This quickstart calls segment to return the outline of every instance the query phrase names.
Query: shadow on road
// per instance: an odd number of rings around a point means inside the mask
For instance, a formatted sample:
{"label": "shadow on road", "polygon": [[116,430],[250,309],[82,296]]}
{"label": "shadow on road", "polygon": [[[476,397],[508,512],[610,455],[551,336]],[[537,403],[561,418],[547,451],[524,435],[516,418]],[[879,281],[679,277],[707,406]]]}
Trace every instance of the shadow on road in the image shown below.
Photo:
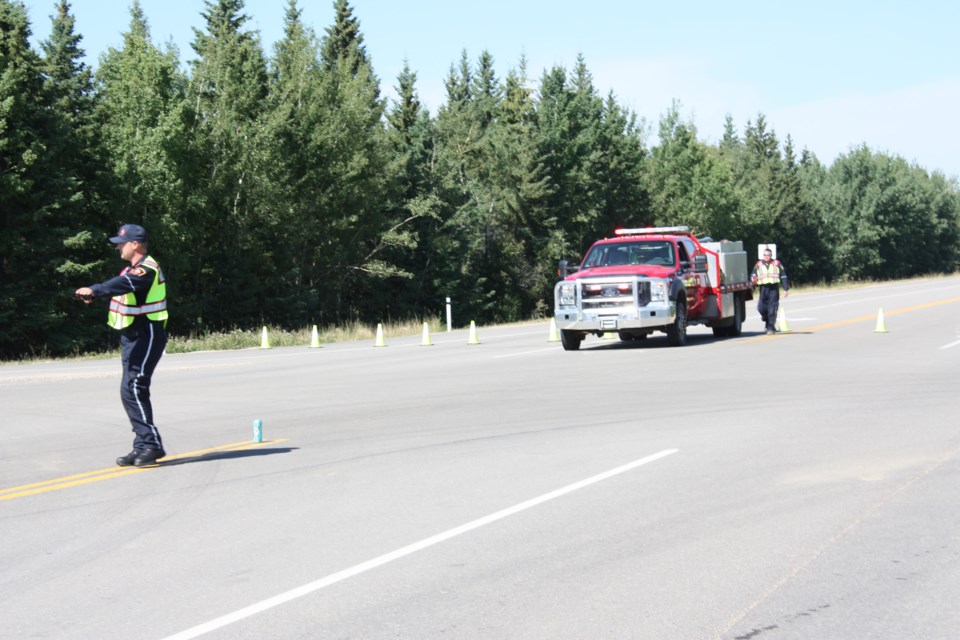
{"label": "shadow on road", "polygon": [[261,448],[223,451],[215,451],[199,455],[173,459],[168,461],[161,460],[158,466],[162,467],[173,466],[190,463],[214,461],[271,455],[289,453],[298,449],[298,447],[275,447],[271,448]]}
{"label": "shadow on road", "polygon": [[705,333],[688,334],[686,346],[680,347],[672,347],[665,336],[652,336],[646,339],[622,341],[617,338],[585,341],[580,351],[634,350],[669,349],[677,348],[686,349],[707,346],[724,342],[733,342],[746,339],[770,338],[794,335],[814,335],[812,331],[794,330],[776,334],[772,336],[767,336],[764,330],[744,330],[739,337],[720,337]]}

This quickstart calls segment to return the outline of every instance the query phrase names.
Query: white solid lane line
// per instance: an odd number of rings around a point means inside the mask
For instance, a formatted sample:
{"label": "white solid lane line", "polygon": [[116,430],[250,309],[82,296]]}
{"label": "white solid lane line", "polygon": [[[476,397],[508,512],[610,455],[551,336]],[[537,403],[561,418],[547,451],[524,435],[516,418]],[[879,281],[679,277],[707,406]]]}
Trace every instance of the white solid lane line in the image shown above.
{"label": "white solid lane line", "polygon": [[679,449],[667,449],[660,452],[615,468],[462,525],[341,571],[264,600],[168,637],[163,640],[189,640],[301,597],[429,547],[557,498],[676,453]]}

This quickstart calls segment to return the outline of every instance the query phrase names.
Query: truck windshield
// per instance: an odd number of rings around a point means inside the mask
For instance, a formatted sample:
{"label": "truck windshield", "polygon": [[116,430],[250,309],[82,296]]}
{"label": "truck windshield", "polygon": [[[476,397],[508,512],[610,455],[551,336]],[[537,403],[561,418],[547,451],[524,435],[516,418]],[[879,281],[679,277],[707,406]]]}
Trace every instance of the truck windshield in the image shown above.
{"label": "truck windshield", "polygon": [[591,250],[584,261],[583,268],[620,265],[652,265],[671,266],[675,264],[674,246],[671,241],[644,241],[622,242],[595,245]]}

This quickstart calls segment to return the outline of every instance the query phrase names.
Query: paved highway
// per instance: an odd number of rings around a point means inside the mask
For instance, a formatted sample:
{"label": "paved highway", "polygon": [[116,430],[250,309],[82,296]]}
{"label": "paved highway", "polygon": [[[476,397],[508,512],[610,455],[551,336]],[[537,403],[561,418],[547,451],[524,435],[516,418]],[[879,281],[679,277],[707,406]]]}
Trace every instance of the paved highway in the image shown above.
{"label": "paved highway", "polygon": [[[433,335],[434,346],[419,347],[420,337],[387,337],[387,347],[356,343],[281,349],[166,355],[154,376],[154,407],[170,458],[154,470],[112,467],[132,439],[118,400],[119,362],[112,360],[0,366],[0,634],[3,638],[284,639],[826,638],[956,638],[960,622],[960,277],[792,295],[785,301],[790,334],[766,337],[752,304],[740,339],[714,339],[709,330],[694,327],[688,347],[669,348],[662,334],[632,345],[589,337],[578,353],[547,342],[547,324],[479,328],[480,345],[468,345],[466,331]],[[250,442],[254,419],[263,420],[265,443]],[[881,306],[889,333],[873,332]]]}

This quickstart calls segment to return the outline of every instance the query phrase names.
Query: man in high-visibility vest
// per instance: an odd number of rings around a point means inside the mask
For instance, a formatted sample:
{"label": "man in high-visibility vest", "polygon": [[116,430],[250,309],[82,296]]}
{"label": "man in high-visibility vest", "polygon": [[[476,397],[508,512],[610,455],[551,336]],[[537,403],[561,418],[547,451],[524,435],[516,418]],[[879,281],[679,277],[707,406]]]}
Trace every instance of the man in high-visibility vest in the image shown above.
{"label": "man in high-visibility vest", "polygon": [[75,295],[87,304],[98,298],[111,297],[107,323],[120,332],[123,374],[121,386],[121,398],[135,434],[132,452],[116,459],[119,466],[151,466],[166,455],[160,435],[154,423],[150,392],[151,376],[163,353],[167,340],[165,328],[168,315],[165,282],[160,266],[147,252],[147,234],[144,228],[135,224],[124,224],[110,241],[115,244],[121,258],[130,263],[119,275],[102,283],[76,289]]}
{"label": "man in high-visibility vest", "polygon": [[753,270],[751,277],[753,285],[759,287],[759,296],[757,309],[766,326],[766,334],[771,335],[776,332],[776,322],[779,305],[779,292],[782,285],[784,298],[788,296],[789,283],[785,269],[778,259],[774,261],[771,248],[766,247],[763,252],[763,259],[757,262]]}

